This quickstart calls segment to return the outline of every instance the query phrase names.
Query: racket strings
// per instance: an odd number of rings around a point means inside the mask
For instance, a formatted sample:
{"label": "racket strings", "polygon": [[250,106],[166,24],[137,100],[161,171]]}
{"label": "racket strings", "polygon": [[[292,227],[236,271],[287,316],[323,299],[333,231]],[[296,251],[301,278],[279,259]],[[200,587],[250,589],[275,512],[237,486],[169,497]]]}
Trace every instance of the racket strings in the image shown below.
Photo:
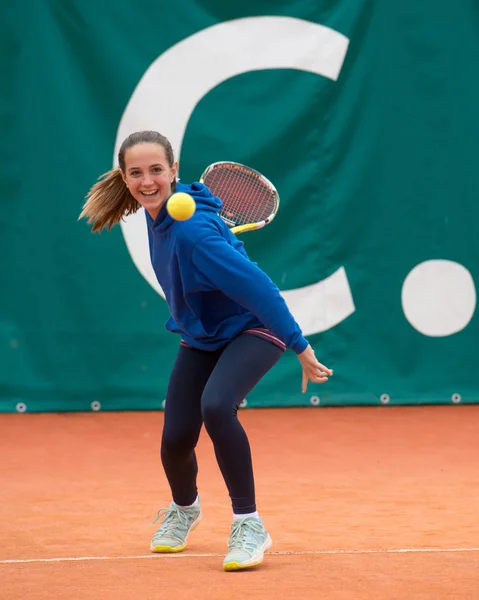
{"label": "racket strings", "polygon": [[204,182],[213,194],[219,197],[223,203],[221,216],[236,225],[255,223],[265,220],[275,212],[277,205],[277,194],[256,174],[236,166],[222,165],[207,173]]}

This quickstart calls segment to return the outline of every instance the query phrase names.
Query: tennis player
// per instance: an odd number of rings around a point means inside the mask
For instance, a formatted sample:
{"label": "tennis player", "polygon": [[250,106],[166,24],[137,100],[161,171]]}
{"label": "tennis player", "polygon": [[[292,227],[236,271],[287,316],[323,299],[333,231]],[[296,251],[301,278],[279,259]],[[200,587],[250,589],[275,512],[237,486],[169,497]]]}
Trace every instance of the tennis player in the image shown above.
{"label": "tennis player", "polygon": [[[140,131],[128,136],[121,146],[118,157],[119,167],[106,174],[91,188],[79,218],[87,217],[93,231],[109,229],[127,215],[144,206],[146,216],[152,265],[171,312],[165,328],[181,336],[178,354],[168,383],[161,446],[161,460],[171,491],[173,501],[168,508],[159,510],[155,521],[161,524],[151,540],[151,552],[181,552],[186,546],[189,533],[200,523],[201,511],[197,485],[198,468],[195,451],[203,422],[212,441],[216,457],[232,503],[233,520],[223,567],[227,571],[244,569],[260,564],[272,541],[257,511],[251,453],[248,438],[238,418],[237,411],[243,399],[278,361],[287,348],[296,353],[302,367],[302,390],[306,392],[307,382],[321,383],[326,382],[333,372],[318,361],[274,283],[248,256],[243,246],[218,215],[222,203],[201,182],[187,185],[176,182],[177,166],[169,140],[155,131]],[[174,221],[167,212],[165,203],[175,190],[186,192],[193,196],[197,207],[193,217],[185,221]]]}

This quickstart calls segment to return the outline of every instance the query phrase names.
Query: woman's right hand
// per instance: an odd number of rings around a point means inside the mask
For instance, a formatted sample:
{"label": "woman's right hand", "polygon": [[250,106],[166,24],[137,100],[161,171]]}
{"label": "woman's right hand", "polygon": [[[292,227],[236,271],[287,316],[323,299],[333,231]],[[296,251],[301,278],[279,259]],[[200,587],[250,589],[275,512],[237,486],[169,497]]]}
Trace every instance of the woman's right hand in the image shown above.
{"label": "woman's right hand", "polygon": [[322,364],[316,359],[314,351],[309,344],[306,349],[301,353],[297,355],[302,367],[302,393],[306,392],[308,381],[315,383],[322,383],[328,381],[329,376],[333,376],[333,371]]}

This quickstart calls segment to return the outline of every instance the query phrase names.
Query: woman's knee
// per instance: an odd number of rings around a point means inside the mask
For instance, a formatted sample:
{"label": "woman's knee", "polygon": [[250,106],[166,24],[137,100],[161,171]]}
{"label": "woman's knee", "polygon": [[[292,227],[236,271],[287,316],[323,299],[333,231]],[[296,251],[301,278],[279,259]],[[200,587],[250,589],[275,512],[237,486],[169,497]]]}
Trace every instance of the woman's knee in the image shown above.
{"label": "woman's knee", "polygon": [[227,393],[204,393],[202,399],[202,414],[205,427],[209,431],[220,426],[223,427],[228,421],[236,418],[237,410],[238,407]]}

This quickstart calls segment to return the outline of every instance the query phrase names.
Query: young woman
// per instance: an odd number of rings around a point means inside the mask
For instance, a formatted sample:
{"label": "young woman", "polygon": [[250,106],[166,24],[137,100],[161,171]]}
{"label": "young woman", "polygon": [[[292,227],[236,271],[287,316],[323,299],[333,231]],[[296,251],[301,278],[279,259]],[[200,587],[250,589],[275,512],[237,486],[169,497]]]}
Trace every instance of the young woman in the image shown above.
{"label": "young woman", "polygon": [[[250,260],[243,246],[218,215],[222,202],[200,183],[187,185],[176,182],[177,166],[169,140],[157,132],[141,131],[130,135],[122,144],[118,157],[119,167],[106,174],[90,190],[80,218],[87,217],[93,231],[108,230],[125,216],[144,206],[146,217],[152,266],[165,295],[171,314],[165,327],[181,336],[179,352],[168,383],[161,448],[161,459],[171,490],[173,501],[168,508],[160,510],[155,520],[161,523],[151,542],[152,552],[181,552],[186,546],[188,535],[199,524],[201,513],[197,484],[197,464],[195,450],[203,422],[213,444],[215,454],[232,502],[233,522],[224,564],[224,570],[240,570],[259,564],[272,542],[257,512],[251,454],[247,436],[238,419],[237,410],[243,399],[280,358],[287,347],[295,352],[302,366],[302,390],[306,391],[307,382],[323,383],[333,372],[318,361],[272,280]],[[166,202],[174,191],[188,192],[195,199],[197,208],[192,218],[182,222],[173,220],[166,211]]]}

